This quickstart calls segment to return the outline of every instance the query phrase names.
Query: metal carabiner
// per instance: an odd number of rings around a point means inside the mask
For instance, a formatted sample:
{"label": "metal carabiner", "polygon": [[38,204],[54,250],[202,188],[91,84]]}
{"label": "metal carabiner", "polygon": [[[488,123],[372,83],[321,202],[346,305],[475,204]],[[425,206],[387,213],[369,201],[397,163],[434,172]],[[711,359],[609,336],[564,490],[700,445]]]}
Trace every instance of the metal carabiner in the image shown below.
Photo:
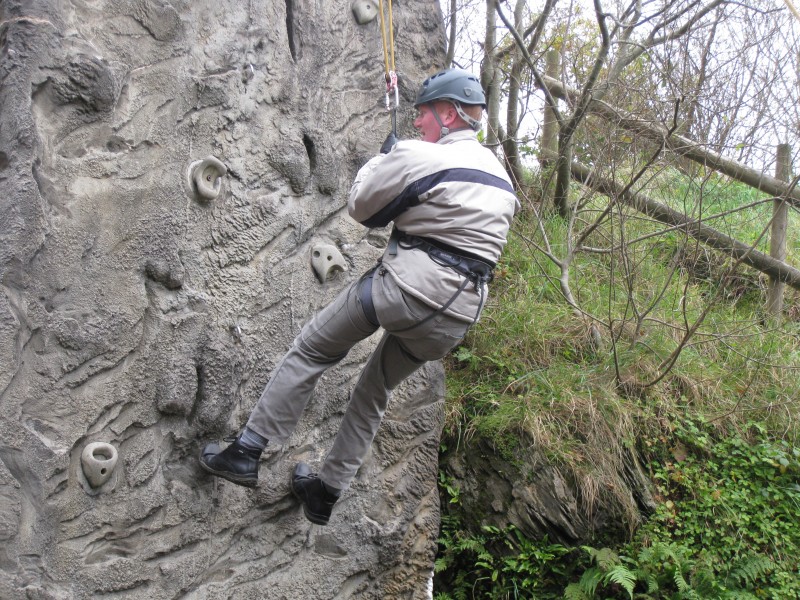
{"label": "metal carabiner", "polygon": [[[387,112],[395,109],[399,106],[399,92],[397,75],[395,71],[388,71],[384,76],[386,86],[385,103]],[[394,93],[394,107],[391,106],[390,96],[393,91]]]}

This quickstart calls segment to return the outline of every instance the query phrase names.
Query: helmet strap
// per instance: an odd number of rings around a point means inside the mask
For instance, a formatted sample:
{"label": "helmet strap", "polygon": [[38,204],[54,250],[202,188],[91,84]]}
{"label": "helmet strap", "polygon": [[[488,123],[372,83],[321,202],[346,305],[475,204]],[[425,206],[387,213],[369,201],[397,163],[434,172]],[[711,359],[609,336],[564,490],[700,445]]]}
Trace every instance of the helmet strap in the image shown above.
{"label": "helmet strap", "polygon": [[433,113],[435,119],[440,127],[440,132],[439,139],[441,139],[450,133],[449,128],[444,125],[433,102],[429,104],[432,113]]}
{"label": "helmet strap", "polygon": [[430,107],[435,119],[440,127],[440,134],[439,139],[441,139],[452,132],[466,129],[470,129],[477,132],[481,129],[481,122],[474,119],[465,113],[458,102],[450,100],[446,100],[453,105],[459,116],[463,121],[469,125],[469,128],[464,128],[452,130],[444,125],[433,102],[429,104]]}
{"label": "helmet strap", "polygon": [[472,118],[464,112],[459,102],[452,101],[452,103],[456,110],[460,118],[466,122],[471,128],[473,130],[477,132],[481,129],[481,122]]}

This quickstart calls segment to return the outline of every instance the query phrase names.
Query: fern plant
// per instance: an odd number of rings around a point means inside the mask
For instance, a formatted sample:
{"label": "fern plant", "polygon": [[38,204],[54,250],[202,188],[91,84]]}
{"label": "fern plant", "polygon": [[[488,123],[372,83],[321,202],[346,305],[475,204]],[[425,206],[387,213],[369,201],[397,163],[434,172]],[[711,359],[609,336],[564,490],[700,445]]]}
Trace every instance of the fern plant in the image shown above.
{"label": "fern plant", "polygon": [[585,571],[578,582],[568,585],[565,590],[564,598],[571,600],[591,600],[595,597],[598,587],[605,588],[612,585],[620,588],[626,592],[631,600],[634,596],[634,591],[638,578],[638,573],[625,565],[618,555],[608,548],[597,549],[587,546],[582,546],[584,550],[595,565]]}
{"label": "fern plant", "polygon": [[694,556],[691,549],[677,544],[656,543],[641,550],[635,559],[618,555],[608,548],[596,549],[589,547],[583,547],[593,565],[584,572],[580,580],[567,586],[564,596],[566,600],[622,599],[637,600],[758,600],[759,596],[748,590],[769,576],[775,567],[773,561],[762,555],[751,555],[736,563],[723,583],[702,560]]}

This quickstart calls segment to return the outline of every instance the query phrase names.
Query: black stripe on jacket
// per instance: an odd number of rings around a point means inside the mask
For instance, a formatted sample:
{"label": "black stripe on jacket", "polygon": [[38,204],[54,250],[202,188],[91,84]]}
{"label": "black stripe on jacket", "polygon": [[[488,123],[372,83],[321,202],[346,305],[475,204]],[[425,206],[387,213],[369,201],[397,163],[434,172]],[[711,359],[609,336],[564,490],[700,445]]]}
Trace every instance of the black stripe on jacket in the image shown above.
{"label": "black stripe on jacket", "polygon": [[420,204],[420,196],[441,184],[451,182],[475,183],[495,187],[514,194],[513,187],[504,179],[476,169],[456,168],[440,171],[417,180],[408,185],[401,193],[374,215],[360,223],[369,228],[383,227],[392,221],[406,210]]}

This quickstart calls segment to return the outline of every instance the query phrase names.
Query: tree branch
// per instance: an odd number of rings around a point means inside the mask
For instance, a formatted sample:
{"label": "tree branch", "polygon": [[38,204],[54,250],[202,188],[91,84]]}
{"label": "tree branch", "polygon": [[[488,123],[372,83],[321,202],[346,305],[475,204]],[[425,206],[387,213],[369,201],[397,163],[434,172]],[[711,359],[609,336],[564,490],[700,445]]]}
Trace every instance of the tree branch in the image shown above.
{"label": "tree branch", "polygon": [[[726,158],[719,154],[702,148],[699,144],[683,136],[672,134],[663,126],[645,121],[597,99],[590,107],[591,112],[598,115],[627,130],[642,135],[654,142],[660,144],[666,140],[667,147],[680,156],[684,156],[704,166],[715,170],[772,196],[784,198],[795,207],[800,207],[800,190],[767,174],[748,167],[734,160]],[[543,79],[551,94],[561,98],[578,97],[579,92],[562,84],[558,80],[544,76]]]}

